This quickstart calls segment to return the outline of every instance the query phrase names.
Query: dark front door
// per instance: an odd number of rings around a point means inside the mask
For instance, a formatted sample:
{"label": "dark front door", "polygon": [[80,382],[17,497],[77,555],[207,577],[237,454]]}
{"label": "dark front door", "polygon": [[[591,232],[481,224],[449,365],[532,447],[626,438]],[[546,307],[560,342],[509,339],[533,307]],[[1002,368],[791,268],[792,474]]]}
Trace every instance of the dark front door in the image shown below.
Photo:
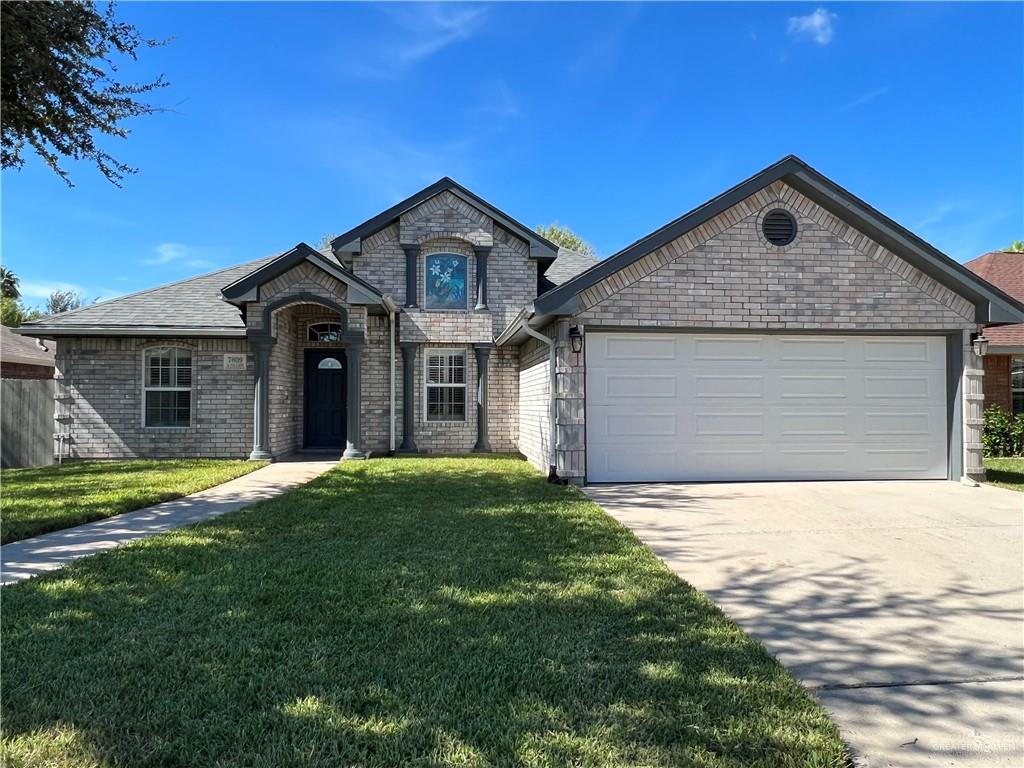
{"label": "dark front door", "polygon": [[305,432],[304,443],[306,447],[344,447],[346,435],[346,359],[343,349],[307,349],[305,361]]}

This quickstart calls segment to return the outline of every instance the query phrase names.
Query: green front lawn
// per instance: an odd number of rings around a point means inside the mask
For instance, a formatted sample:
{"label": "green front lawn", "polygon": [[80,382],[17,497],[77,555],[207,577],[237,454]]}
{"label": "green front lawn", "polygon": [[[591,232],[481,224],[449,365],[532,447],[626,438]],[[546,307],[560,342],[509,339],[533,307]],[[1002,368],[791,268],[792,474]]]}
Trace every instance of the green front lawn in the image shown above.
{"label": "green front lawn", "polygon": [[1008,489],[1024,492],[1024,458],[1019,457],[1013,458],[985,458],[984,463],[986,471],[986,481],[991,484]]}
{"label": "green front lawn", "polygon": [[111,462],[76,462],[34,469],[4,469],[0,475],[0,540],[3,544],[101,519],[186,495],[214,486],[263,466],[265,462],[221,460],[136,460]]}
{"label": "green front lawn", "polygon": [[505,458],[417,459],[351,462],[286,495],[225,516],[79,561],[63,571],[4,588],[2,622],[3,693],[2,754],[12,766],[722,766],[844,766],[847,756],[836,728],[786,669],[703,596],[678,579],[636,538],[573,488],[553,486],[524,462]]}

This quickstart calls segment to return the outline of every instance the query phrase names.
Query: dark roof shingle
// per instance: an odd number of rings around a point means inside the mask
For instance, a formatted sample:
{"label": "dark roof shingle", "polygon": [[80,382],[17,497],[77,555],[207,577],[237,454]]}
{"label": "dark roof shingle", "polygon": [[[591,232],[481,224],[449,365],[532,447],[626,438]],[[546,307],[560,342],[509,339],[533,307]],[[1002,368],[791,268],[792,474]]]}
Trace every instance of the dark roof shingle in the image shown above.
{"label": "dark roof shingle", "polygon": [[243,277],[279,255],[278,254],[173,283],[101,302],[87,307],[51,316],[23,325],[26,330],[84,331],[93,328],[177,328],[239,331],[245,328],[239,309],[223,299],[221,293],[223,287]]}

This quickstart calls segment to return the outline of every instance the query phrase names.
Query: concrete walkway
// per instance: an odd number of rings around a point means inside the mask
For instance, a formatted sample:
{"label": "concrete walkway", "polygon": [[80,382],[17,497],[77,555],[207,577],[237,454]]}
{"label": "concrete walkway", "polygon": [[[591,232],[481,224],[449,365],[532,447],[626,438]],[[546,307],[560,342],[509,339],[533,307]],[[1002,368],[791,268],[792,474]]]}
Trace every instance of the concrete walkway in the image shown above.
{"label": "concrete walkway", "polygon": [[205,520],[284,493],[317,477],[336,465],[338,457],[298,454],[219,485],[194,494],[102,520],[12,543],[0,547],[0,584],[7,585],[62,567],[72,561],[132,541]]}
{"label": "concrete walkway", "polygon": [[871,482],[651,484],[588,487],[588,495],[629,528],[686,581],[704,592],[793,671],[829,711],[864,767],[1020,768],[1024,760],[1024,494],[991,487],[969,488],[951,482]]}

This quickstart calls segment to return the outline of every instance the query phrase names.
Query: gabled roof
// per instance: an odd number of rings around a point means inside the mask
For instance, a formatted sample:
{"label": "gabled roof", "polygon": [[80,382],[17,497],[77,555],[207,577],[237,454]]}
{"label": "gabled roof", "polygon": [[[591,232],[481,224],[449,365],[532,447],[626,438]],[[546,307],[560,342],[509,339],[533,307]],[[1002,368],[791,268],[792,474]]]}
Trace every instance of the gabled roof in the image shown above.
{"label": "gabled roof", "polygon": [[781,180],[947,287],[975,303],[978,323],[1015,323],[1024,321],[1024,305],[979,277],[894,221],[830,180],[795,156],[789,155],[732,188],[641,239],[569,281],[546,293],[535,301],[536,315],[570,314],[576,310],[576,296],[584,290],[685,234],[772,183]]}
{"label": "gabled roof", "polygon": [[338,236],[331,241],[331,246],[334,252],[358,252],[362,240],[389,226],[407,212],[433,197],[447,191],[484,213],[500,225],[528,242],[530,246],[530,256],[534,258],[556,258],[558,251],[557,246],[524,225],[488,203],[449,177],[443,178],[356,227]]}
{"label": "gabled roof", "polygon": [[349,287],[350,291],[347,301],[351,304],[383,304],[383,296],[375,287],[358,277],[340,264],[305,243],[300,242],[294,247],[223,287],[221,293],[226,300],[235,303],[259,300],[258,293],[260,286],[281,275],[304,261],[309,262]]}
{"label": "gabled roof", "polygon": [[181,335],[202,335],[221,336],[244,335],[245,327],[240,310],[222,298],[221,289],[280,256],[276,254],[239,265],[98,303],[84,308],[47,317],[24,325],[17,329],[18,333],[37,337],[130,335],[134,336]]}
{"label": "gabled roof", "polygon": [[987,253],[968,262],[964,266],[985,280],[1019,301],[1024,301],[1024,252],[1009,252],[1002,251]]}
{"label": "gabled roof", "polygon": [[[966,267],[1019,301],[1024,301],[1024,252],[990,252],[966,263]],[[984,334],[990,341],[991,351],[996,352],[1002,350],[1024,353],[1024,323],[986,329]]]}

